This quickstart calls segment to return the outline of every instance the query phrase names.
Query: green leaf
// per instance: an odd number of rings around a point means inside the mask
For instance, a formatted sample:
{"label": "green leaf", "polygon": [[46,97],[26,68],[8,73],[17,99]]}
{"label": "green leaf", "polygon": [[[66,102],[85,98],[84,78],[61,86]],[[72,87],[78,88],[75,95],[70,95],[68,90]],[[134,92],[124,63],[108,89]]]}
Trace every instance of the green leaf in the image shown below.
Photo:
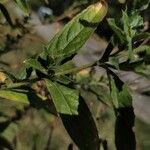
{"label": "green leaf", "polygon": [[60,84],[56,82],[53,82],[49,80],[45,79],[47,88],[49,92],[50,93],[55,106],[58,113],[72,115],[77,115],[78,113],[78,104],[79,104],[78,100],[79,94],[77,90],[69,88]]}
{"label": "green leaf", "polygon": [[28,7],[27,0],[14,0],[21,9],[27,14],[28,14]]}
{"label": "green leaf", "polygon": [[26,104],[29,104],[29,100],[27,95],[28,94],[19,92],[8,90],[0,90],[0,97],[6,99],[14,101],[19,102]]}
{"label": "green leaf", "polygon": [[28,90],[23,90],[19,89],[15,88],[17,89],[5,90],[0,90],[0,98],[2,98],[12,101],[21,103],[25,105],[29,105],[30,104],[34,107],[38,109],[44,109],[53,114],[56,115],[57,113],[54,106],[52,102],[48,100],[44,100],[41,96],[37,95],[34,91],[30,89]]}
{"label": "green leaf", "polygon": [[127,86],[125,84],[122,86],[122,90],[119,91],[119,90],[113,78],[111,80],[111,90],[112,88],[111,94],[112,100],[115,107],[116,108],[121,108],[128,107],[132,106],[132,97],[129,92]]}
{"label": "green leaf", "polygon": [[58,76],[60,77],[56,78],[56,81],[62,84],[66,85],[70,84],[73,80],[69,77],[65,75],[61,75],[63,76]]}
{"label": "green leaf", "polygon": [[136,31],[137,31],[136,29],[141,26],[143,26],[143,18],[138,14],[140,13],[134,12],[129,15],[127,14],[127,10],[125,11],[123,11],[122,19],[121,19],[123,24],[125,35],[126,33],[127,42],[128,40],[128,35],[131,39],[132,38],[137,34]]}
{"label": "green leaf", "polygon": [[126,40],[128,44],[129,59],[131,60],[133,56],[132,51],[133,51],[133,47],[132,44],[134,36],[136,36],[137,32],[137,28],[143,25],[143,18],[138,14],[140,13],[134,12],[129,15],[127,14],[127,10],[125,10],[124,12],[123,10],[122,20],[121,18],[123,26],[126,38]]}
{"label": "green leaf", "polygon": [[80,95],[79,100],[78,115],[70,115],[60,114],[60,116],[65,127],[67,131],[71,137],[74,142],[76,143],[79,148],[79,149],[84,150],[99,150],[100,146],[100,143],[98,133],[94,120],[90,111],[87,105],[81,96]]}
{"label": "green leaf", "polygon": [[68,74],[68,71],[70,73],[71,72],[75,69],[77,68],[72,60],[70,61],[69,61],[65,63],[62,65],[58,66],[55,70],[55,75],[63,75],[61,74],[65,75],[63,74]]}
{"label": "green leaf", "polygon": [[28,59],[24,61],[24,62],[26,66],[31,67],[34,69],[35,69],[45,74],[47,74],[47,73],[44,67],[42,67],[42,66],[38,60],[31,58]]}
{"label": "green leaf", "polygon": [[[90,6],[81,13],[74,18],[64,27],[62,31],[57,34],[56,35],[50,42],[47,48],[47,54],[55,60],[59,62],[68,57],[78,52],[79,49],[84,45],[87,40],[91,35],[94,31],[98,25],[100,21],[104,18],[107,12],[107,6],[106,2],[102,1],[104,2],[99,2]],[[41,54],[44,55],[44,53]]]}
{"label": "green leaf", "polygon": [[107,19],[108,23],[111,28],[115,33],[117,35],[121,42],[122,44],[125,40],[125,36],[123,31],[121,31],[123,30],[119,28],[116,24],[114,18],[111,18]]}
{"label": "green leaf", "polygon": [[8,83],[6,87],[2,88],[5,89],[23,89],[28,87],[32,85],[31,84],[30,82],[20,82],[16,83]]}
{"label": "green leaf", "polygon": [[29,78],[31,76],[33,69],[30,67],[24,64],[16,75],[15,74],[16,79],[20,80],[24,80]]}

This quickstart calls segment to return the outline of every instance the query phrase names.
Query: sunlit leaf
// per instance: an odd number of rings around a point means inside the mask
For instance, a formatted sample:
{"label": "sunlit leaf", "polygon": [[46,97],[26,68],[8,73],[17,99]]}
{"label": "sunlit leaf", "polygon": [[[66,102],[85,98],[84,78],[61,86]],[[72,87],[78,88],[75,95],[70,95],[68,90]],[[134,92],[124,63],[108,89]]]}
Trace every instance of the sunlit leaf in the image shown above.
{"label": "sunlit leaf", "polygon": [[6,99],[14,101],[19,102],[26,104],[29,104],[29,100],[27,94],[26,93],[22,93],[14,91],[6,90],[0,90],[0,97]]}
{"label": "sunlit leaf", "polygon": [[81,13],[74,18],[64,27],[62,31],[57,34],[56,35],[50,42],[48,45],[47,52],[47,54],[55,60],[59,62],[66,58],[67,57],[69,57],[74,54],[84,45],[88,38],[89,38],[96,28],[101,20],[104,18],[107,12],[107,6],[106,2],[102,1],[90,6]]}
{"label": "sunlit leaf", "polygon": [[78,100],[79,94],[77,90],[69,88],[58,83],[50,81],[50,80],[45,79],[47,88],[51,96],[55,106],[58,113],[65,114],[73,115],[78,114],[78,104],[79,104]]}
{"label": "sunlit leaf", "polygon": [[29,104],[38,109],[44,109],[51,113],[56,115],[57,114],[54,106],[52,102],[47,100],[46,100],[30,89],[28,90],[19,89],[15,88],[17,89],[1,90],[0,91],[0,98],[1,98],[12,101],[17,102],[24,105],[29,105]]}

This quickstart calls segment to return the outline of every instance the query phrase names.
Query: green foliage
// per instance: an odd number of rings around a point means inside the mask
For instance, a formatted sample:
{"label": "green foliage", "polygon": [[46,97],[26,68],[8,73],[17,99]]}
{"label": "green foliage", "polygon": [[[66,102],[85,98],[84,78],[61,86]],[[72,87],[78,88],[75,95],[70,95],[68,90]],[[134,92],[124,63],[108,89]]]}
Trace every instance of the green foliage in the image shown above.
{"label": "green foliage", "polygon": [[45,74],[47,73],[45,69],[40,63],[39,61],[35,59],[30,58],[26,60],[25,59],[24,64],[27,66],[32,67],[32,68],[41,72]]}
{"label": "green foliage", "polygon": [[[94,149],[98,149],[99,145],[99,140],[98,135],[94,121],[91,117],[90,111],[86,105],[83,101],[79,100],[79,90],[69,87],[68,86],[68,80],[65,75],[66,74],[71,73],[78,70],[80,68],[72,68],[74,65],[70,57],[78,52],[78,51],[85,43],[97,27],[99,22],[103,19],[106,14],[107,10],[107,4],[99,2],[90,6],[81,13],[75,17],[72,21],[67,24],[62,31],[57,34],[50,42],[41,55],[34,58],[30,58],[24,61],[24,67],[17,76],[12,78],[21,82],[25,80],[30,80],[34,71],[36,74],[35,79],[32,79],[34,84],[34,81],[44,78],[45,84],[50,95],[45,97],[52,99],[56,110],[60,115],[64,124],[70,135],[79,147],[80,148],[92,149],[94,143],[95,147]],[[25,84],[23,86],[19,84],[13,83],[9,85],[5,90],[1,90],[1,93],[0,97],[11,100],[19,102],[23,102],[27,104],[32,103],[30,104],[36,107],[41,106],[46,109],[46,106],[39,104],[43,104],[39,96],[39,102],[37,99],[38,95],[31,94],[30,88]],[[16,1],[20,7],[26,10],[27,6],[25,1]],[[73,130],[71,126],[73,126],[77,132],[73,133],[72,130]],[[86,133],[85,126],[88,125],[88,133]],[[82,136],[80,136],[80,132],[83,132]],[[12,90],[6,90],[8,87]],[[49,105],[47,109],[49,110]],[[69,61],[66,59],[70,59]]]}
{"label": "green foliage", "polygon": [[138,28],[144,25],[143,23],[143,19],[139,14],[138,12],[133,12],[128,15],[127,10],[125,11],[123,11],[121,21],[122,26],[120,29],[120,27],[116,25],[115,20],[110,18],[109,20],[108,18],[108,22],[113,31],[114,31],[121,42],[122,44],[125,43],[126,43],[129,55],[128,58],[131,59],[133,58],[132,53],[133,49],[132,44],[134,42],[133,39],[137,36],[138,32]]}
{"label": "green foliage", "polygon": [[50,42],[46,50],[46,55],[50,56],[52,59],[56,61],[56,63],[59,63],[64,59],[73,55],[77,53],[80,48],[84,45],[87,40],[94,31],[98,25],[99,22],[103,19],[106,14],[107,10],[107,7],[105,3],[103,7],[100,3],[98,3],[89,7],[77,16],[64,27],[63,30],[56,35],[55,36]]}
{"label": "green foliage", "polygon": [[108,23],[112,29],[118,37],[122,44],[125,40],[125,34],[116,24],[114,18],[109,18],[108,21]]}
{"label": "green foliage", "polygon": [[116,109],[117,108],[121,108],[128,107],[132,106],[132,99],[131,95],[130,95],[126,85],[123,85],[123,87],[122,91],[119,92],[117,88],[113,79],[111,79],[111,86],[112,90],[111,94],[113,103]]}
{"label": "green foliage", "polygon": [[[33,57],[26,59],[23,66],[17,75],[14,75],[5,69],[1,69],[1,72],[6,75],[6,79],[0,78],[0,96],[3,100],[5,99],[14,101],[18,103],[23,103],[25,108],[31,106],[55,115],[59,115],[68,133],[76,145],[82,150],[97,150],[101,147],[107,150],[107,139],[102,139],[98,132],[95,122],[88,106],[81,95],[82,95],[84,90],[97,97],[95,98],[114,111],[116,116],[115,121],[115,143],[117,150],[135,150],[136,145],[135,136],[133,130],[135,117],[132,102],[132,97],[129,91],[128,85],[121,80],[116,72],[123,71],[131,71],[143,75],[148,78],[150,78],[150,60],[150,47],[146,40],[150,37],[149,33],[143,30],[144,20],[140,13],[148,7],[149,0],[145,0],[141,6],[139,0],[134,1],[132,10],[130,12],[128,8],[122,11],[122,18],[109,18],[107,19],[109,26],[113,33],[104,52],[103,56],[93,63],[78,67],[74,63],[72,59],[78,53],[80,49],[90,37],[99,25],[106,15],[107,11],[107,3],[103,0],[102,1],[91,5],[76,16],[59,32],[53,38],[43,50],[42,53],[38,54]],[[105,75],[96,80],[94,76],[95,67],[101,67],[107,72],[107,76]],[[27,13],[28,11],[28,5],[26,0],[15,0],[19,7]],[[18,26],[14,26],[7,11],[3,5],[0,6],[7,21],[13,28]],[[9,127],[10,121],[6,120],[0,129],[5,132],[8,125]],[[32,149],[36,149],[38,144],[34,142]],[[86,75],[83,70],[88,68],[90,70]],[[21,119],[18,117],[10,119],[14,121]],[[17,115],[22,117],[24,114],[21,109],[21,115]],[[84,75],[79,76],[82,70]],[[18,24],[23,28],[25,28],[22,24]],[[125,1],[118,1],[121,3],[125,3]],[[0,139],[5,140],[4,138],[0,136]],[[34,137],[35,141],[37,140],[35,135]],[[79,3],[86,3],[83,1]],[[116,49],[115,52],[112,50]]]}
{"label": "green foliage", "polygon": [[76,115],[78,114],[78,104],[79,104],[78,102],[79,94],[77,90],[73,89],[71,89],[62,85],[58,83],[53,82],[49,80],[44,80],[46,81],[46,85],[48,89],[48,90],[50,93],[52,98],[57,111],[57,112],[61,114]]}
{"label": "green foliage", "polygon": [[0,97],[3,98],[11,100],[18,102],[20,102],[25,104],[29,104],[29,102],[27,94],[18,92],[16,91],[1,90],[0,91]]}

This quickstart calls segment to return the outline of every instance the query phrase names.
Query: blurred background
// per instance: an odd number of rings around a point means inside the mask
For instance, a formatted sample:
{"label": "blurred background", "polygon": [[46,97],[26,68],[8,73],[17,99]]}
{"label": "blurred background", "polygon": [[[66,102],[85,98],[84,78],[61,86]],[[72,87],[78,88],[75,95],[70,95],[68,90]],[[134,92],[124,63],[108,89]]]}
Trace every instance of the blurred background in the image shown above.
{"label": "blurred background", "polygon": [[[60,31],[63,26],[77,14],[89,5],[97,1],[92,0],[29,0],[29,9],[30,15],[28,16],[10,0],[1,0],[10,15],[11,21],[8,22],[0,10],[0,68],[4,68],[16,74],[22,66],[24,60],[29,57],[37,54],[42,51],[44,47],[56,33]],[[20,104],[6,100],[0,98],[0,150],[3,150],[1,143],[7,145],[7,149],[22,150],[62,150],[77,149],[77,148],[68,135],[60,119],[43,109],[36,109],[29,106],[24,106]],[[136,116],[135,129],[137,144],[137,150],[149,150],[150,148],[150,80],[134,73],[130,72],[121,72],[119,75],[130,87],[133,98],[134,107]],[[107,107],[104,103],[99,102],[95,96],[83,90],[82,94],[86,101],[93,115],[98,128],[100,137],[103,139],[107,139],[108,143],[108,148],[111,150],[115,150],[114,139],[114,130],[115,116],[112,109]],[[73,59],[77,66],[92,62],[99,59],[105,49],[112,34],[112,32],[108,26],[105,18],[104,20],[99,26],[93,35],[87,42],[78,55]],[[109,11],[106,17],[115,17],[116,19],[120,17],[122,9],[124,9],[126,5],[124,4],[125,0],[116,1],[114,0],[109,0]],[[77,79],[86,84],[89,82],[88,70],[84,70],[77,75]],[[99,69],[97,68],[94,74],[93,82],[95,82],[99,79],[102,78],[105,73],[103,69]],[[150,9],[148,9],[142,13],[145,20],[145,24],[147,24],[147,29],[149,32]],[[0,72],[0,84],[2,84],[4,76]],[[13,28],[11,24],[18,24],[18,28]],[[103,78],[102,83],[103,85]]]}

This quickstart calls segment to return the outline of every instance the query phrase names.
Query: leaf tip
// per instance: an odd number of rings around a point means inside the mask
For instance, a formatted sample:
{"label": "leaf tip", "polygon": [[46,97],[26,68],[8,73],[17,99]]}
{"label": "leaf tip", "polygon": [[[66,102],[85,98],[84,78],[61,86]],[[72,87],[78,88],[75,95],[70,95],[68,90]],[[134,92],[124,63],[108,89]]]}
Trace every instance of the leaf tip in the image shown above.
{"label": "leaf tip", "polygon": [[105,16],[107,12],[108,8],[108,6],[106,0],[101,0],[101,1],[95,4],[94,7],[94,11],[98,11],[96,12],[100,11],[103,16]]}

